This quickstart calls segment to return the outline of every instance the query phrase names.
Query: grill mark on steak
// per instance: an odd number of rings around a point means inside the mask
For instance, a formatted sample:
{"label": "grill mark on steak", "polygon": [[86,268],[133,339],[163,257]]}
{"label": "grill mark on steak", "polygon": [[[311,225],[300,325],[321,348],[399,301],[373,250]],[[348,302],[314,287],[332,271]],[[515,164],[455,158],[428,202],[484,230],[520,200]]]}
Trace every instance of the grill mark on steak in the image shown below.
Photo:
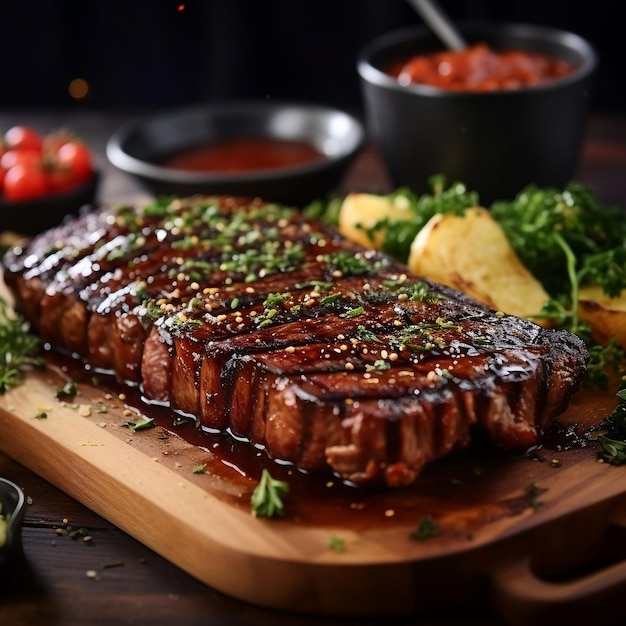
{"label": "grill mark on steak", "polygon": [[499,447],[524,448],[535,443],[550,420],[563,411],[581,379],[588,354],[580,340],[569,332],[545,330],[527,320],[501,315],[451,289],[406,274],[405,267],[383,255],[342,239],[335,231],[292,210],[234,198],[195,198],[160,201],[142,209],[103,210],[79,217],[9,253],[4,260],[7,283],[15,293],[18,305],[46,340],[131,384],[140,384],[146,399],[196,417],[204,428],[226,431],[266,449],[269,455],[313,472],[328,467],[347,482],[401,485],[413,482],[426,464],[470,443],[473,428],[482,427]]}

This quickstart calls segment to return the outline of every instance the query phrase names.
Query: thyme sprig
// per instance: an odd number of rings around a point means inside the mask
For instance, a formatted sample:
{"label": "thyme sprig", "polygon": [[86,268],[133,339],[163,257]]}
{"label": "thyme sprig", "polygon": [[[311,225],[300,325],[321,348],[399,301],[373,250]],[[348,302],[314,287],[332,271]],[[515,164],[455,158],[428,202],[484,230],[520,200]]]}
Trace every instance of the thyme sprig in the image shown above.
{"label": "thyme sprig", "polygon": [[266,517],[270,518],[282,515],[284,511],[284,507],[283,498],[289,493],[289,487],[288,483],[273,478],[267,469],[263,469],[260,481],[252,493],[251,502],[251,508],[252,514],[256,517]]}

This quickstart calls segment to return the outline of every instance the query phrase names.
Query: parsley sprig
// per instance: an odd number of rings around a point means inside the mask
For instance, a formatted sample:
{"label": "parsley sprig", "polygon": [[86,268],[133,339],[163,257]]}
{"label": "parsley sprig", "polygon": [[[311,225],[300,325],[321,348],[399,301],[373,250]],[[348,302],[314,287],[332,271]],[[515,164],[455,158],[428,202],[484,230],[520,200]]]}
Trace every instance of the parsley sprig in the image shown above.
{"label": "parsley sprig", "polygon": [[0,297],[0,394],[6,392],[8,388],[19,384],[22,371],[30,367],[42,367],[42,361],[38,355],[40,344],[39,339],[30,333],[30,325],[26,322],[11,314],[10,309],[6,301]]}

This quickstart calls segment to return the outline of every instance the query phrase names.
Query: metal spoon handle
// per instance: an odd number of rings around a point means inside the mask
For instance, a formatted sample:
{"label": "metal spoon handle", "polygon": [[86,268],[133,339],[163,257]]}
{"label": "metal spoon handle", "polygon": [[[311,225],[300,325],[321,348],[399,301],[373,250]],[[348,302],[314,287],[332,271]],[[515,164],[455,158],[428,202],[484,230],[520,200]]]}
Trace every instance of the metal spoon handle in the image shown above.
{"label": "metal spoon handle", "polygon": [[448,48],[455,50],[461,50],[468,46],[450,20],[435,0],[408,0],[426,23]]}

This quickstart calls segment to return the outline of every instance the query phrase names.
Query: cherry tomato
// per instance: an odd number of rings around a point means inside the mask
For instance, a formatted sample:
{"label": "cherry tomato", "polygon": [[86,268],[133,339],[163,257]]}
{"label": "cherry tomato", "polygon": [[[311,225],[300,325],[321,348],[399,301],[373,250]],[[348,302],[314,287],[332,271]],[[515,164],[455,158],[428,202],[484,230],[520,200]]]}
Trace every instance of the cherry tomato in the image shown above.
{"label": "cherry tomato", "polygon": [[27,200],[47,195],[71,191],[92,178],[94,171],[91,153],[86,144],[65,129],[42,136],[29,126],[13,126],[0,139],[0,195],[9,200]]}
{"label": "cherry tomato", "polygon": [[78,183],[86,182],[93,174],[93,167],[91,155],[87,146],[83,143],[79,141],[69,141],[58,148],[55,158],[55,167],[60,170],[66,170],[71,172],[73,179]]}
{"label": "cherry tomato", "polygon": [[19,149],[10,149],[4,152],[0,158],[0,168],[6,171],[15,165],[19,163],[27,165],[31,165],[37,163],[41,163],[42,159],[42,156],[40,152],[32,149],[26,148]]}
{"label": "cherry tomato", "polygon": [[70,168],[66,167],[61,168],[61,167],[54,166],[47,170],[47,174],[51,191],[59,193],[69,191],[77,187],[81,182],[76,180],[74,173]]}
{"label": "cherry tomato", "polygon": [[69,131],[63,130],[59,130],[46,135],[43,139],[42,153],[46,159],[53,159],[55,156],[59,148],[64,144],[75,140],[75,137]]}
{"label": "cherry tomato", "polygon": [[44,169],[36,164],[30,165],[22,163],[18,163],[6,171],[3,183],[3,193],[5,198],[12,201],[33,199],[45,196],[49,191],[49,179]]}
{"label": "cherry tomato", "polygon": [[10,128],[4,133],[4,142],[7,148],[12,149],[29,149],[41,151],[43,143],[43,138],[37,131],[30,127],[18,125]]}

